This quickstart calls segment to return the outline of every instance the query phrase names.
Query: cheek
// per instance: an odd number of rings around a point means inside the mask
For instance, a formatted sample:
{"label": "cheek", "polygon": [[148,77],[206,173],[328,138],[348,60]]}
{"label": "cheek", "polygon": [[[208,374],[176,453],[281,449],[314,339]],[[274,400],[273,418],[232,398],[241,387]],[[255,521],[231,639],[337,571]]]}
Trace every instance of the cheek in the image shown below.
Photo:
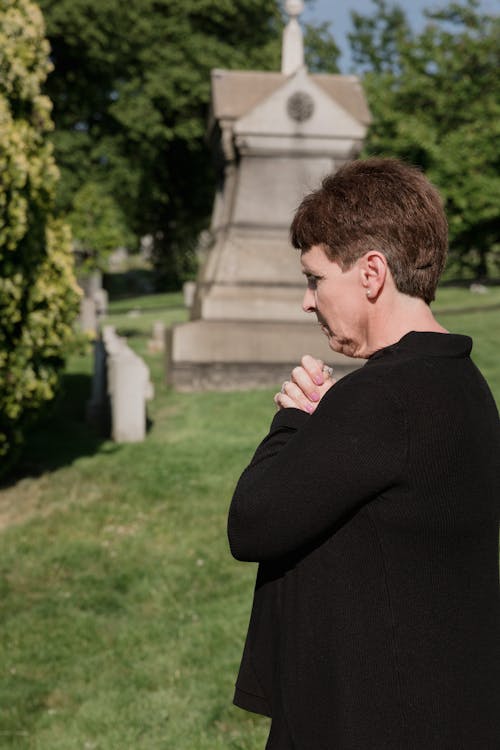
{"label": "cheek", "polygon": [[328,311],[332,313],[340,312],[342,305],[342,297],[334,290],[327,288],[319,288],[316,293],[318,303],[324,311]]}

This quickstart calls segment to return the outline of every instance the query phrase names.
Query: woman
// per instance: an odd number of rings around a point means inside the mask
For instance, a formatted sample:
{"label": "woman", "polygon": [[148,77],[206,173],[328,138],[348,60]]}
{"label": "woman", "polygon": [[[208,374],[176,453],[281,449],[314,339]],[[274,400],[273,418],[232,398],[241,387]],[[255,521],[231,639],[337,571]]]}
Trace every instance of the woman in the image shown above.
{"label": "woman", "polygon": [[487,384],[469,357],[472,343],[469,337],[449,334],[434,318],[429,307],[447,254],[447,225],[438,193],[418,170],[390,158],[351,162],[324,180],[321,188],[304,199],[292,222],[291,239],[298,250],[307,284],[303,309],[315,314],[332,350],[368,360],[361,368],[335,383],[320,362],[306,355],[274,399],[279,409],[264,440],[237,484],[229,515],[229,541],[236,559],[260,562],[251,619],[235,694],[235,704],[272,717],[268,750],[494,750],[500,743],[499,667],[498,526],[500,437],[498,413]]}

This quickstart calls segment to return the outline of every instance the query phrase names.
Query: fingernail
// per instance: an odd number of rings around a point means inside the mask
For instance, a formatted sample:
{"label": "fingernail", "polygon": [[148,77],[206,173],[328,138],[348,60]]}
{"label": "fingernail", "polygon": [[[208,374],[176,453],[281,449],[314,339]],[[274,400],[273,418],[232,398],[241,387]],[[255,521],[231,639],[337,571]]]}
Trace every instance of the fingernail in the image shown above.
{"label": "fingernail", "polygon": [[307,403],[305,409],[306,407],[306,411],[311,414],[314,410],[315,406],[312,404]]}
{"label": "fingernail", "polygon": [[320,375],[315,375],[313,379],[314,383],[318,385],[322,385],[323,383],[323,377]]}
{"label": "fingernail", "polygon": [[310,399],[315,402],[319,401],[320,400],[320,396],[317,392],[313,392],[310,396]]}

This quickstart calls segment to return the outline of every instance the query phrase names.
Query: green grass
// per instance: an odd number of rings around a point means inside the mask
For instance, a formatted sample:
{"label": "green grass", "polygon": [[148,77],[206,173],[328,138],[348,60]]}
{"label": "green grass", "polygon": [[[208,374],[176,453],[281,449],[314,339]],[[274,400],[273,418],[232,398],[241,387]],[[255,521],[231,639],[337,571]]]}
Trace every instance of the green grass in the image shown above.
{"label": "green grass", "polygon": [[487,287],[483,294],[473,293],[466,288],[451,286],[445,286],[438,288],[436,299],[432,306],[436,315],[445,311],[469,310],[482,309],[493,307],[500,308],[500,285]]}
{"label": "green grass", "polygon": [[[91,364],[88,355],[70,359],[64,392],[53,415],[32,433],[18,477],[0,491],[0,521],[2,550],[0,568],[0,748],[22,750],[263,750],[269,722],[231,706],[232,692],[249,614],[255,567],[233,562],[226,543],[226,513],[234,483],[266,429],[273,412],[271,391],[224,394],[176,394],[164,387],[162,355],[147,352],[147,337],[153,320],[185,320],[179,295],[156,295],[147,298],[112,303],[108,319],[121,333],[132,331],[130,343],[149,360],[157,394],[149,409],[153,424],[144,444],[118,446],[95,435],[83,422],[84,399],[88,396]],[[439,294],[440,319],[450,330],[470,332],[475,339],[475,355],[500,401],[499,310],[490,310],[492,296],[445,289]],[[469,306],[470,297],[483,312],[444,312]]]}
{"label": "green grass", "polygon": [[[152,311],[160,312],[160,318],[165,312],[174,310],[179,311],[183,306],[183,296],[181,291],[174,293],[162,293],[145,296],[122,299],[118,299],[110,302],[109,308],[112,315],[128,314],[132,311],[138,311],[141,313]],[[178,315],[177,319],[182,318],[182,315]]]}
{"label": "green grass", "polygon": [[436,299],[432,306],[435,316],[443,326],[452,332],[466,334],[473,338],[473,358],[487,380],[500,408],[500,286],[489,287],[487,292],[481,295],[472,293],[467,290],[454,287],[446,287],[439,289]]}

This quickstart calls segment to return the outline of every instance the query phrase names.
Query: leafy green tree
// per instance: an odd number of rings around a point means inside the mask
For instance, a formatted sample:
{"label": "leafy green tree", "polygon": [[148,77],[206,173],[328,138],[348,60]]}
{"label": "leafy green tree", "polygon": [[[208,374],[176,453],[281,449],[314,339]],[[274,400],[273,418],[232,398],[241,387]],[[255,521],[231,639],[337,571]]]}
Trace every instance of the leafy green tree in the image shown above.
{"label": "leafy green tree", "polygon": [[354,32],[351,36],[354,62],[365,72],[364,83],[374,118],[365,149],[366,154],[395,155],[422,166],[444,195],[450,226],[450,254],[449,273],[453,275],[483,277],[498,271],[500,256],[499,218],[500,210],[500,157],[497,145],[500,132],[500,84],[498,75],[500,52],[498,41],[500,30],[500,18],[480,13],[477,0],[452,3],[440,11],[426,11],[428,21],[422,33],[413,33],[402,10],[382,0],[374,0],[374,12],[370,17],[353,13]]}
{"label": "leafy green tree", "polygon": [[116,200],[136,237],[147,233],[154,236],[156,256],[162,258],[166,275],[173,284],[179,282],[175,276],[186,248],[191,247],[211,208],[213,178],[208,147],[204,140],[210,94],[210,69],[216,67],[276,67],[280,50],[276,42],[279,13],[274,0],[186,0],[181,3],[170,0],[64,0],[42,0],[55,69],[46,86],[53,103],[56,128],[53,138],[63,177],[58,197],[60,209],[71,210],[73,195],[88,181],[99,184]]}
{"label": "leafy green tree", "polygon": [[[153,235],[155,256],[163,261],[164,284],[176,285],[192,268],[196,237],[209,218],[214,190],[214,176],[206,136],[210,99],[210,69],[217,68],[280,70],[282,12],[275,0],[129,0],[40,0],[47,22],[54,71],[47,81],[47,91],[54,104],[55,131],[53,137],[62,176],[58,198],[59,210],[71,211],[75,194],[88,182],[99,185],[116,201],[135,236]],[[316,70],[324,62],[333,69],[338,52],[325,26],[311,28],[305,47],[311,54],[311,41],[320,48],[311,59]]]}
{"label": "leafy green tree", "polygon": [[9,464],[22,440],[23,431],[40,408],[54,396],[66,345],[73,339],[72,323],[78,305],[78,290],[74,277],[69,228],[51,216],[58,174],[46,133],[51,129],[50,101],[40,93],[40,87],[50,69],[48,44],[44,37],[43,19],[37,6],[30,0],[0,0],[0,313],[2,324],[0,331],[0,442],[1,474]]}
{"label": "leafy green tree", "polygon": [[123,213],[112,196],[98,183],[85,182],[75,195],[73,201],[73,207],[67,218],[71,226],[74,240],[75,249],[79,254],[83,262],[84,267],[90,270],[96,269],[105,270],[107,266],[107,260],[112,251],[121,246],[130,246],[134,244],[134,238],[127,226],[127,222]]}
{"label": "leafy green tree", "polygon": [[306,64],[309,71],[313,73],[339,73],[338,62],[340,51],[331,33],[329,22],[322,22],[317,24],[311,23],[306,25],[304,31],[304,49]]}

